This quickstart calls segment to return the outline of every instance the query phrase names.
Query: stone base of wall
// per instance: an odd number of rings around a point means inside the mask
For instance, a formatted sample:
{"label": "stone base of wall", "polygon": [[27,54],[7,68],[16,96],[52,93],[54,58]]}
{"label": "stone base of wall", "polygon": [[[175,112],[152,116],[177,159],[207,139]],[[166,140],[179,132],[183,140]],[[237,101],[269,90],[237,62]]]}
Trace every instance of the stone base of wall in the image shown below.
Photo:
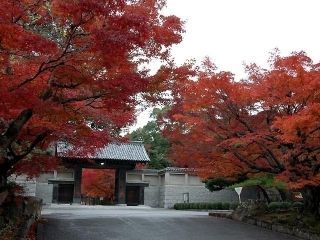
{"label": "stone base of wall", "polygon": [[221,218],[227,218],[232,219],[232,216],[233,210],[209,210],[209,216]]}
{"label": "stone base of wall", "polygon": [[20,196],[14,197],[9,195],[6,200],[0,207],[0,239],[25,239],[29,232],[30,228],[34,225],[35,221],[39,219],[41,214],[42,203],[41,199],[34,197],[24,197]]}
{"label": "stone base of wall", "polygon": [[271,230],[291,235],[302,238],[302,239],[311,240],[320,240],[320,236],[309,232],[302,229],[286,226],[277,224],[273,224],[259,220],[252,218],[245,217],[242,221],[243,222],[254,225]]}
{"label": "stone base of wall", "polygon": [[286,234],[291,235],[307,240],[320,240],[320,236],[309,232],[302,229],[290,227],[282,225],[277,224],[273,224],[259,220],[256,219],[251,217],[245,217],[241,219],[237,219],[233,218],[232,213],[234,211],[218,211],[212,210],[214,211],[209,211],[209,216],[222,218],[226,218],[231,219],[237,221],[241,221],[248,224],[254,225],[259,227]]}

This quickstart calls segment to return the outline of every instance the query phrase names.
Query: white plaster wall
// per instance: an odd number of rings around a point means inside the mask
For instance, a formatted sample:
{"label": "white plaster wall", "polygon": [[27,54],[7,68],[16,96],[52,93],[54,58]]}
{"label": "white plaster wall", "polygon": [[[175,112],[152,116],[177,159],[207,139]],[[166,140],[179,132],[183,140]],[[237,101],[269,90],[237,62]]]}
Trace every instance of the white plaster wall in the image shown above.
{"label": "white plaster wall", "polygon": [[[163,197],[164,195],[163,204],[163,208],[172,208],[175,203],[184,203],[183,194],[188,193],[189,195],[189,202],[238,202],[238,198],[236,193],[233,189],[231,190],[226,190],[211,192],[205,187],[205,185],[198,176],[188,174],[174,173],[170,173],[168,182],[166,178],[166,180],[163,189]],[[166,177],[169,175],[166,173]]]}
{"label": "white plaster wall", "polygon": [[151,186],[159,186],[159,176],[157,175],[144,175],[144,182],[150,183],[148,184]]}
{"label": "white plaster wall", "polygon": [[166,208],[172,208],[175,203],[183,203],[183,193],[189,193],[189,202],[238,202],[238,198],[236,192],[233,190],[224,190],[213,192],[211,192],[203,186],[194,186],[186,185],[182,186],[172,185],[166,185],[165,188],[165,197],[163,207]]}
{"label": "white plaster wall", "polygon": [[43,199],[43,204],[48,204],[52,203],[53,185],[54,184],[52,184],[37,182],[36,185],[36,196]]}
{"label": "white plaster wall", "polygon": [[164,186],[160,186],[159,189],[159,206],[160,208],[164,208],[165,206],[165,188]]}
{"label": "white plaster wall", "polygon": [[142,174],[137,173],[135,174],[131,173],[127,173],[127,181],[138,181],[138,182],[142,181]]}
{"label": "white plaster wall", "polygon": [[159,187],[159,176],[156,174],[144,174],[143,178],[143,182],[148,183],[149,185],[149,186],[144,188],[144,204],[148,206],[155,207],[159,207],[160,190]]}
{"label": "white plaster wall", "polygon": [[72,179],[74,178],[74,174],[72,169],[71,171],[63,172],[57,172],[57,179]]}
{"label": "white plaster wall", "polygon": [[188,175],[188,184],[191,185],[199,185],[203,186],[203,182],[202,184],[201,180],[198,176]]}
{"label": "white plaster wall", "polygon": [[36,178],[36,182],[39,183],[48,183],[49,178],[50,179],[54,179],[54,173],[52,172],[48,172],[50,173],[45,173],[41,174]]}
{"label": "white plaster wall", "polygon": [[48,204],[52,203],[53,184],[49,184],[48,181],[50,179],[54,179],[54,172],[50,172],[48,173],[44,173],[38,176],[36,180],[36,196],[43,199],[43,204]]}
{"label": "white plaster wall", "polygon": [[162,185],[162,187],[165,183],[165,175],[163,174],[164,175],[160,175],[160,185]]}
{"label": "white plaster wall", "polygon": [[[201,179],[197,176],[178,173],[168,173],[168,172],[158,175],[158,173],[153,173],[141,171],[137,172],[128,172],[127,177],[127,181],[144,182],[149,183],[149,187],[145,187],[144,192],[144,204],[153,207],[159,207],[172,208],[175,203],[183,202],[183,193],[189,193],[189,202],[238,202],[238,196],[234,190],[224,190],[215,192],[211,192],[205,188],[205,184],[201,182]],[[54,172],[42,174],[36,179],[36,184],[34,181],[27,186],[29,194],[42,198],[44,203],[52,203],[52,198],[53,184],[48,184],[48,179],[54,179]],[[243,190],[243,199],[251,199],[257,197],[257,192],[252,189]],[[62,179],[73,177],[73,171],[67,172],[58,172],[57,178]]]}
{"label": "white plaster wall", "polygon": [[185,183],[185,174],[170,174],[169,180],[169,184],[176,185],[184,185]]}
{"label": "white plaster wall", "polygon": [[160,206],[159,201],[159,197],[160,191],[159,186],[149,186],[144,188],[144,205],[151,206],[149,207],[154,207],[156,208]]}
{"label": "white plaster wall", "polygon": [[145,174],[143,178],[144,182],[149,183],[149,187],[145,187],[144,192],[144,204],[153,207],[157,207],[172,208],[175,203],[179,203],[183,202],[183,193],[189,193],[189,202],[238,202],[238,196],[234,190],[225,190],[214,192],[210,192],[201,181],[199,177],[191,175],[187,175],[183,173],[167,173],[169,172],[160,175],[152,174]]}

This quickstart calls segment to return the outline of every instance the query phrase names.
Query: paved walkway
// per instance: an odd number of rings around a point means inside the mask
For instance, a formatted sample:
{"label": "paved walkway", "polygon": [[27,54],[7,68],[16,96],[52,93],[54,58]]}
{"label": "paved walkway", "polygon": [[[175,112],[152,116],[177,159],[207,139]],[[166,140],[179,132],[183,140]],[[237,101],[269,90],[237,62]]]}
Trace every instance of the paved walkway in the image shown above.
{"label": "paved walkway", "polygon": [[53,205],[43,210],[43,217],[46,221],[43,225],[39,225],[38,240],[208,240],[294,240],[298,238],[277,233],[250,225],[226,219],[220,219],[208,216],[208,212],[179,211],[163,209],[155,209],[147,207],[124,207],[60,205]]}

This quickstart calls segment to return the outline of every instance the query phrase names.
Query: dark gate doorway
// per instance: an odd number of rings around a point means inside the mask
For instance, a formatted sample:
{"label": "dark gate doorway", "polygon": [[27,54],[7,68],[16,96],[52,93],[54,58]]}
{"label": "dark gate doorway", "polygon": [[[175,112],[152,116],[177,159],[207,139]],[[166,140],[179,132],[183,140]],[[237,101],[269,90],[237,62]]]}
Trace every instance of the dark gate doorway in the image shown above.
{"label": "dark gate doorway", "polygon": [[58,203],[71,203],[73,202],[74,184],[59,184],[58,189]]}
{"label": "dark gate doorway", "polygon": [[140,199],[141,199],[140,192],[141,194],[140,187],[138,186],[127,186],[126,189],[126,202],[128,206],[136,206],[141,204]]}

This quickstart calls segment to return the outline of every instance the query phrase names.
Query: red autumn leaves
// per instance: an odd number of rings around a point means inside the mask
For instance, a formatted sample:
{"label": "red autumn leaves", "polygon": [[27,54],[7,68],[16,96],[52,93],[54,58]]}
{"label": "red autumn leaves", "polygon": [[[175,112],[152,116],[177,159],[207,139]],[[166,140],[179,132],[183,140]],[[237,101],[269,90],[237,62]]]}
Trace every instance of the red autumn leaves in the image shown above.
{"label": "red autumn leaves", "polygon": [[175,87],[174,94],[174,103],[166,121],[166,133],[170,138],[173,145],[172,156],[180,166],[198,167],[203,177],[221,177],[235,179],[244,175],[248,176],[260,173],[272,173],[287,183],[290,188],[301,188],[307,186],[316,186],[320,184],[320,150],[319,146],[320,134],[320,110],[319,106],[320,72],[319,65],[314,63],[303,53],[295,53],[287,57],[274,56],[269,69],[261,69],[255,65],[247,66],[248,78],[236,82],[231,73],[217,71],[213,65],[207,61],[201,70],[196,70],[191,74],[186,75]]}

